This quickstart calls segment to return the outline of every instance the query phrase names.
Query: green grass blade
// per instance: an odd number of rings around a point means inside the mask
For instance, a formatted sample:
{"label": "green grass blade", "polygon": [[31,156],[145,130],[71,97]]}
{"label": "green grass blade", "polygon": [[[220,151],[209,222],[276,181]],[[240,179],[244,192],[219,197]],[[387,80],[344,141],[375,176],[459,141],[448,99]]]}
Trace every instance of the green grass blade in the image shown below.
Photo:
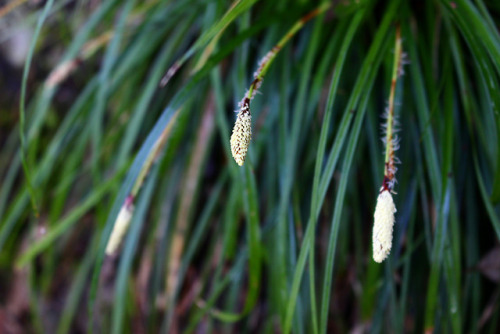
{"label": "green grass blade", "polygon": [[337,248],[337,241],[345,194],[346,191],[353,158],[359,138],[360,132],[371,91],[373,87],[376,74],[388,44],[386,37],[385,43],[381,46],[378,54],[371,67],[371,72],[363,84],[365,88],[360,100],[355,121],[352,127],[351,134],[346,150],[340,181],[337,191],[337,195],[334,208],[328,245],[327,256],[325,263],[325,271],[323,281],[321,311],[321,333],[327,333],[328,314],[330,302],[332,280],[336,248]]}
{"label": "green grass blade", "polygon": [[33,38],[30,45],[30,48],[27,55],[23,73],[21,88],[19,120],[20,149],[21,153],[21,158],[25,176],[26,178],[27,186],[35,216],[38,216],[37,199],[37,195],[34,188],[31,168],[27,159],[27,141],[25,136],[26,118],[26,113],[25,108],[26,98],[27,82],[31,64],[37,42],[43,25],[54,2],[53,0],[49,0],[45,5],[42,13],[37,23]]}

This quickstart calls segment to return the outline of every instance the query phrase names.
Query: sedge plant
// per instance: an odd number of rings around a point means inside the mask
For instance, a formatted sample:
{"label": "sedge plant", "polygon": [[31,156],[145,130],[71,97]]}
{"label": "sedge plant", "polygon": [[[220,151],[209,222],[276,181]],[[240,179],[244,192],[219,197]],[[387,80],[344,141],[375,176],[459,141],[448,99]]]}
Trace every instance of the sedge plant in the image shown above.
{"label": "sedge plant", "polygon": [[[500,237],[500,5],[494,0],[354,1],[168,1],[162,0],[54,1],[34,2],[15,0],[0,4],[0,271],[0,325],[19,333],[346,333],[497,333],[499,328],[498,245]],[[381,118],[384,142],[379,142]]]}

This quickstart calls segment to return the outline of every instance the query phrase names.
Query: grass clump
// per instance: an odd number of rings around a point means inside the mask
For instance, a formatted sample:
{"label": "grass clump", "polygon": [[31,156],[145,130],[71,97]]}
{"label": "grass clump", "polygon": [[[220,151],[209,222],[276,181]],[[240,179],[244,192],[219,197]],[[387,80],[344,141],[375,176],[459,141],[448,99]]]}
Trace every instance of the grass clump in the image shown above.
{"label": "grass clump", "polygon": [[[10,2],[0,8],[1,44],[10,45],[21,38],[19,27],[29,32],[31,46],[22,54],[24,67],[18,68],[7,52],[0,53],[0,66],[10,74],[2,77],[0,136],[0,319],[19,332],[56,333],[261,332],[265,333],[422,332],[498,332],[498,241],[500,237],[500,94],[500,8],[495,1],[334,1],[314,2],[237,0],[233,2],[165,1],[78,1]],[[380,123],[386,140],[380,144]],[[388,104],[385,116],[379,111]]]}

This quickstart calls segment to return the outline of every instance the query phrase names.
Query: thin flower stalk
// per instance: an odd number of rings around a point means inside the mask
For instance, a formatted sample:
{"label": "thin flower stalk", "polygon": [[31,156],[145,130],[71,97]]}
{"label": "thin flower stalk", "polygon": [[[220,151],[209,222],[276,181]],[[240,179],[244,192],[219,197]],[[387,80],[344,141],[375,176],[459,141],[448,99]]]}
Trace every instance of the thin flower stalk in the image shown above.
{"label": "thin flower stalk", "polygon": [[83,46],[81,51],[77,57],[64,61],[52,70],[45,82],[45,87],[48,89],[53,89],[65,80],[70,75],[85,61],[91,57],[100,49],[106,45],[111,40],[114,35],[114,31],[109,31],[99,36],[94,39],[89,41]]}
{"label": "thin flower stalk", "polygon": [[250,102],[255,96],[262,83],[264,77],[278,53],[295,34],[310,20],[330,8],[330,2],[326,2],[321,5],[297,21],[292,27],[281,39],[259,62],[258,68],[254,74],[254,78],[249,88],[244,97],[238,104],[239,108],[230,141],[232,155],[235,161],[239,166],[243,166],[251,139],[252,132],[251,129],[251,121]]}
{"label": "thin flower stalk", "polygon": [[398,139],[394,134],[395,131],[394,126],[395,121],[394,116],[394,102],[397,80],[402,70],[402,43],[399,25],[396,29],[395,55],[393,68],[389,101],[386,118],[385,129],[385,137],[384,141],[386,145],[385,152],[385,157],[384,182],[383,187],[391,192],[394,185],[395,179],[395,173],[397,169],[395,166],[397,160],[394,153],[398,148]]}
{"label": "thin flower stalk", "polygon": [[203,41],[207,34],[213,33],[215,35],[212,38],[211,42],[205,49],[200,59],[195,68],[191,73],[192,75],[199,71],[207,59],[213,50],[218,40],[221,36],[230,23],[234,18],[227,20],[229,16],[233,13],[237,6],[241,5],[241,0],[235,0],[230,6],[223,17],[219,22],[227,22],[218,29],[216,33],[211,30],[207,32],[199,38],[196,42],[180,59],[176,60],[163,76],[161,79],[159,86],[164,88],[170,80],[195,52],[197,49],[203,46]]}
{"label": "thin flower stalk", "polygon": [[106,247],[106,255],[114,255],[126,234],[134,213],[134,202],[143,184],[153,165],[158,159],[166,143],[176,118],[179,112],[179,109],[172,117],[172,118],[161,134],[152,148],[142,167],[130,193],[126,198],[114,223],[113,228]]}
{"label": "thin flower stalk", "polygon": [[396,29],[396,36],[394,62],[393,68],[389,101],[385,116],[386,120],[383,126],[385,130],[385,136],[383,140],[385,144],[384,175],[383,183],[378,196],[374,217],[374,224],[372,237],[373,245],[373,260],[380,263],[386,259],[390,252],[392,247],[393,228],[395,220],[394,213],[397,211],[391,194],[396,180],[395,175],[397,169],[394,165],[400,161],[395,156],[395,152],[398,148],[398,139],[394,134],[395,131],[394,102],[396,86],[398,77],[403,74],[402,67],[402,60],[403,56],[402,49],[402,43],[399,24]]}

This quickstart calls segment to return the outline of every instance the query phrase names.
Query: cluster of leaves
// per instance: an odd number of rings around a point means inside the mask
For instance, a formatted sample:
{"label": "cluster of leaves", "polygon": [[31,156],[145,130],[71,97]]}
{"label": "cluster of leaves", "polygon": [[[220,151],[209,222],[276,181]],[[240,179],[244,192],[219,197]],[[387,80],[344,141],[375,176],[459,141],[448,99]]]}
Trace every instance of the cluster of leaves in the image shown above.
{"label": "cluster of leaves", "polygon": [[[34,28],[19,95],[19,118],[3,118],[0,157],[0,320],[21,332],[54,333],[103,332],[107,333],[170,332],[268,332],[321,333],[354,330],[376,332],[496,332],[500,299],[497,247],[500,236],[500,35],[498,31],[500,7],[497,1],[470,0],[384,1],[365,0],[332,2],[330,9],[311,20],[279,51],[251,105],[253,138],[243,168],[232,160],[229,140],[236,110],[261,59],[304,15],[320,5],[307,2],[239,0],[234,2],[110,0],[99,2],[48,0],[23,23]],[[400,140],[395,227],[392,253],[382,266],[371,260],[371,235],[375,202],[385,172],[380,127],[390,90],[396,25],[401,27],[406,64],[396,86],[395,107]],[[116,256],[105,256],[105,248],[119,210],[133,189],[138,190],[130,228]],[[43,57],[58,54],[58,66],[45,69]],[[167,128],[168,137],[158,155],[155,147]]]}

